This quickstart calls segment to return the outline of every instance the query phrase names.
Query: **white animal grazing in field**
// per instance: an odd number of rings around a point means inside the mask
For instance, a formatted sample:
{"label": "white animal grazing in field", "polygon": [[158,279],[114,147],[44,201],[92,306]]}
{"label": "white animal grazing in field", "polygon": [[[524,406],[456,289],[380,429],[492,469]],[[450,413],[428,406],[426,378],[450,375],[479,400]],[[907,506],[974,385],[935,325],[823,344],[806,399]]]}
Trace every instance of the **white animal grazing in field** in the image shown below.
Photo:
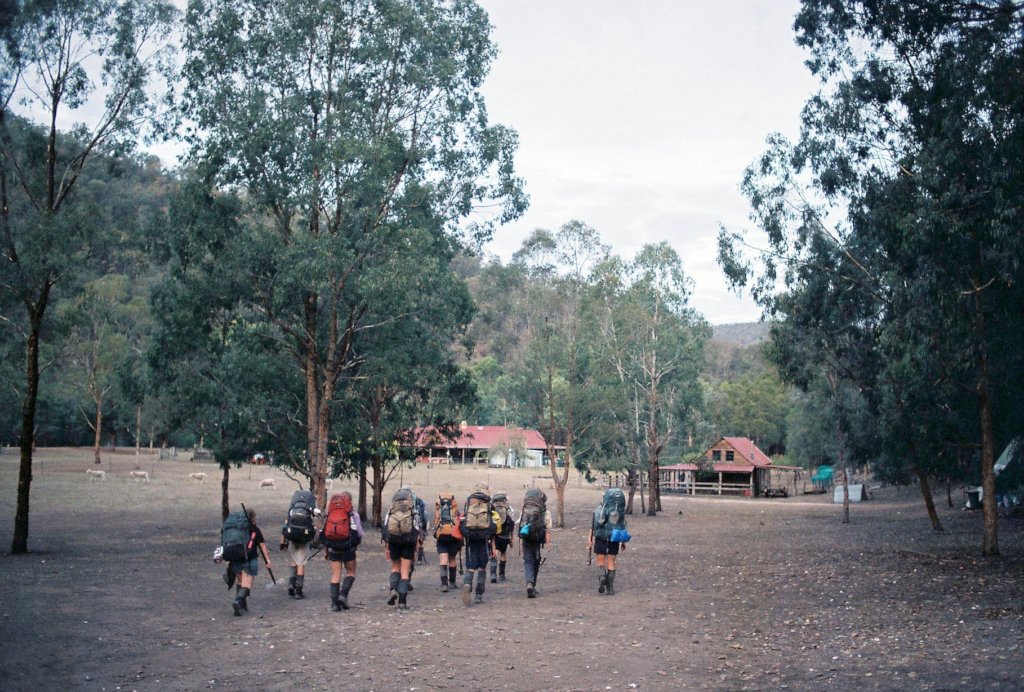
{"label": "white animal grazing in field", "polygon": [[259,483],[259,488],[265,488],[274,489],[276,488],[275,484],[275,480],[272,478],[265,478]]}
{"label": "white animal grazing in field", "polygon": [[86,469],[86,474],[90,476],[90,481],[97,480],[105,480],[106,471],[99,469]]}
{"label": "white animal grazing in field", "polygon": [[197,481],[201,484],[205,484],[207,478],[207,474],[204,472],[194,472],[189,474],[189,478],[193,479]]}
{"label": "white animal grazing in field", "polygon": [[142,481],[149,482],[150,478],[149,473],[144,470],[134,470],[129,473],[130,477],[136,480],[137,483]]}
{"label": "white animal grazing in field", "polygon": [[332,478],[327,478],[325,483],[327,491],[328,490],[329,491],[333,489],[334,479]]}

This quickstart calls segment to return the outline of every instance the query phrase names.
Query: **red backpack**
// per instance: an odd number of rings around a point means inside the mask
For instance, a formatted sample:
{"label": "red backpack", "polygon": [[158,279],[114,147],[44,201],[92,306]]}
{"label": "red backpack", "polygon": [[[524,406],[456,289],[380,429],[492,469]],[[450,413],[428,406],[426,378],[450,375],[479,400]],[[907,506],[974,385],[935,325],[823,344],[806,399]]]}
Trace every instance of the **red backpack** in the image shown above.
{"label": "red backpack", "polygon": [[345,549],[348,545],[352,534],[351,525],[352,505],[351,498],[344,494],[339,493],[332,496],[328,505],[328,510],[323,530],[324,543],[329,547],[340,549]]}

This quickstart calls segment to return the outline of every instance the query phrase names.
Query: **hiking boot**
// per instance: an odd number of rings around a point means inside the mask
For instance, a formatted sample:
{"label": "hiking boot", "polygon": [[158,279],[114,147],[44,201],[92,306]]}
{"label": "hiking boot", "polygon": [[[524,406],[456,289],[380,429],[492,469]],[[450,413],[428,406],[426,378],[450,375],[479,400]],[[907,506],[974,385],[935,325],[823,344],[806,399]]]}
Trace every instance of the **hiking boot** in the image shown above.
{"label": "hiking boot", "polygon": [[607,595],[614,595],[614,583],[615,571],[613,570],[608,572],[606,583],[607,583],[606,592]]}
{"label": "hiking boot", "polygon": [[387,605],[395,605],[398,599],[399,595],[397,589],[391,589],[389,597],[387,601]]}
{"label": "hiking boot", "polygon": [[232,602],[232,606],[234,614],[234,616],[241,616],[242,612],[242,609],[240,601],[236,596],[236,599]]}
{"label": "hiking boot", "polygon": [[527,584],[527,594],[528,598],[535,598],[536,594],[535,588],[533,584]]}
{"label": "hiking boot", "polygon": [[294,598],[296,595],[296,587],[295,589],[296,581],[296,576],[291,576],[288,581],[288,591],[287,589],[288,596]]}
{"label": "hiking boot", "polygon": [[296,576],[294,584],[294,598],[299,599],[303,599],[304,597],[303,593],[304,581],[304,576]]}
{"label": "hiking boot", "polygon": [[250,593],[250,588],[242,587],[239,592],[239,597],[241,605],[242,610],[246,612],[248,611],[247,604],[247,598]]}
{"label": "hiking boot", "polygon": [[448,593],[449,591],[449,583],[445,582],[441,584],[441,588],[440,589],[441,593]]}
{"label": "hiking boot", "polygon": [[464,584],[463,586],[462,601],[465,607],[469,607],[472,602],[472,586],[469,584]]}
{"label": "hiking boot", "polygon": [[413,592],[414,590],[414,588],[411,582],[411,580],[408,584],[407,588],[409,593]]}
{"label": "hiking boot", "polygon": [[340,587],[340,593],[338,601],[341,608],[347,610],[349,609],[348,600],[348,596],[351,588],[356,578],[350,576],[346,576],[343,581]]}
{"label": "hiking boot", "polygon": [[601,576],[599,581],[599,585],[598,594],[605,594],[608,584],[608,578],[607,573]]}
{"label": "hiking boot", "polygon": [[482,604],[483,602],[482,594],[478,593],[474,595],[473,602],[475,604]]}
{"label": "hiking boot", "polygon": [[331,607],[332,611],[336,612],[340,611],[341,608],[339,600],[340,585],[335,583],[330,583],[331,601]]}

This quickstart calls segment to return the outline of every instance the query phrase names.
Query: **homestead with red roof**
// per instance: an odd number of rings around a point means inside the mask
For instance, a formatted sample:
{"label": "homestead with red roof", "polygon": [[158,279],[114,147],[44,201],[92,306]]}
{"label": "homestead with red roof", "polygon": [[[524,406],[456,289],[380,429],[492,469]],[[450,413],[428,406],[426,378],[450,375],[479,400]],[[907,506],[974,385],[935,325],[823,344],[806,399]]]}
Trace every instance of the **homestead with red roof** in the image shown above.
{"label": "homestead with red roof", "polygon": [[[476,426],[463,423],[453,439],[447,439],[430,428],[419,429],[415,445],[418,450],[417,460],[422,463],[456,463],[469,464],[486,463],[491,466],[543,467],[548,465],[547,446],[543,437],[537,430],[499,426]],[[525,451],[525,456],[518,456],[515,452],[516,447]]]}
{"label": "homestead with red roof", "polygon": [[662,490],[689,493],[711,493],[715,494],[734,493],[750,496],[758,496],[770,493],[787,494],[796,493],[799,476],[802,470],[797,467],[775,465],[771,459],[747,437],[723,437],[706,450],[700,463],[686,463],[660,467],[659,478]]}

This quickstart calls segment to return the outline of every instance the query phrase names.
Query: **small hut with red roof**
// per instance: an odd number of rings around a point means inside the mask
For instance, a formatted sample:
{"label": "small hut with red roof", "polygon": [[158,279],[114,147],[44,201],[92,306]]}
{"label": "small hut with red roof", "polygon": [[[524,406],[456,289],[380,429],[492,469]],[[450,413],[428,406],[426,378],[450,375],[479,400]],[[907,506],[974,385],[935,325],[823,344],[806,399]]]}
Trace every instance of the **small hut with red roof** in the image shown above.
{"label": "small hut with red roof", "polygon": [[748,496],[775,495],[785,495],[796,492],[800,471],[798,467],[777,465],[747,437],[723,437],[703,453],[700,463],[693,462],[660,467],[660,480],[662,490],[670,492],[726,494],[730,493]]}

